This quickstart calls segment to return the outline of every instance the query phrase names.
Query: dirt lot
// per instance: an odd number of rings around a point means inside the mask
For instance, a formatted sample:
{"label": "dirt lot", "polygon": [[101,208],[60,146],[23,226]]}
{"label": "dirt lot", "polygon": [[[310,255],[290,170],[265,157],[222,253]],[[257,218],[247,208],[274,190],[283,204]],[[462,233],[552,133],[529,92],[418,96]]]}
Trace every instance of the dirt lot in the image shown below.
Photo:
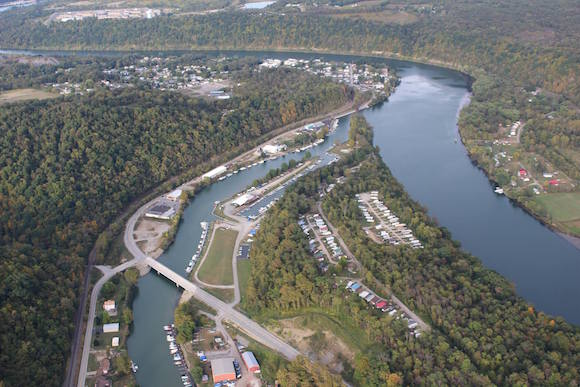
{"label": "dirt lot", "polygon": [[167,222],[153,220],[146,218],[142,218],[140,222],[137,225],[134,231],[134,235],[138,245],[146,255],[150,256],[155,259],[159,257],[163,252],[163,251],[160,247],[162,240],[163,234],[170,229],[170,224]]}
{"label": "dirt lot", "polygon": [[304,322],[303,317],[295,317],[295,318],[279,320],[279,334],[295,346],[299,351],[307,354],[311,357],[324,364],[332,371],[338,373],[343,372],[343,360],[353,361],[355,355],[354,351],[332,332],[327,329],[321,332],[319,348],[313,348],[315,341],[312,337],[318,332],[308,327]]}

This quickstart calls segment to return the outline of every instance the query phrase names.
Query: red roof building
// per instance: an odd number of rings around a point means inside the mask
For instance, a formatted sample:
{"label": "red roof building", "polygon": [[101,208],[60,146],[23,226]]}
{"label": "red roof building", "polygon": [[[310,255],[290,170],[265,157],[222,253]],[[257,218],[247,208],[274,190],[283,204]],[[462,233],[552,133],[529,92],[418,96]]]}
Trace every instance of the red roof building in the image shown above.
{"label": "red roof building", "polygon": [[524,168],[521,168],[519,171],[519,176],[522,177],[522,178],[527,177],[528,173]]}
{"label": "red roof building", "polygon": [[559,185],[559,180],[555,179],[553,179],[549,181],[549,184],[555,186]]}
{"label": "red roof building", "polygon": [[383,301],[378,302],[375,306],[377,309],[381,309],[387,306],[387,302],[383,300]]}
{"label": "red roof building", "polygon": [[258,373],[260,372],[260,367],[253,353],[249,351],[242,353],[242,358],[249,372]]}

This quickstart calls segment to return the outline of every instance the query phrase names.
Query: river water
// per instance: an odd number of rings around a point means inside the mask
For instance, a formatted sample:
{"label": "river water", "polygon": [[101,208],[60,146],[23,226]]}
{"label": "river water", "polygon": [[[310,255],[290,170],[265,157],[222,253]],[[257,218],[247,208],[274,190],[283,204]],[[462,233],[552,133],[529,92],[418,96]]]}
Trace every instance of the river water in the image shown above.
{"label": "river water", "polygon": [[[468,100],[467,82],[461,74],[445,69],[399,61],[386,61],[397,68],[403,82],[387,102],[363,113],[375,129],[375,141],[385,162],[413,198],[428,208],[429,213],[452,232],[454,239],[460,241],[464,249],[481,259],[485,266],[498,272],[514,283],[517,293],[541,310],[551,314],[565,317],[570,322],[580,325],[580,251],[502,196],[497,196],[485,174],[472,164],[461,142],[454,142],[458,137],[456,123],[459,110]],[[134,330],[128,342],[130,356],[140,365],[136,378],[141,386],[181,386],[179,376],[170,359],[162,326],[170,322],[180,293],[171,283],[150,273],[138,282],[139,293],[134,302]],[[224,199],[243,189],[254,179],[265,175],[269,169],[281,165],[283,158],[247,170],[202,190],[186,209],[175,242],[159,260],[181,274],[195,249],[201,232],[200,221],[212,221],[211,209],[214,201]],[[284,58],[292,57],[307,58],[322,57],[330,60],[353,61],[361,58],[288,53],[234,53],[238,55]],[[341,120],[338,128],[323,145],[310,150],[313,155],[321,154],[336,140],[346,140],[349,117]],[[72,54],[68,52],[31,52],[35,54]],[[86,56],[111,53],[79,53]],[[302,154],[291,154],[294,159],[302,158]]]}
{"label": "river water", "polygon": [[[375,144],[379,146],[382,157],[413,198],[427,207],[440,224],[448,228],[465,249],[480,258],[486,266],[499,272],[515,284],[517,292],[541,310],[566,317],[570,322],[580,324],[580,252],[562,238],[539,223],[504,197],[496,195],[486,176],[471,163],[461,142],[454,142],[458,137],[456,124],[459,108],[469,100],[465,78],[456,72],[432,67],[398,62],[402,83],[389,101],[363,113],[375,129]],[[180,384],[177,374],[169,358],[162,325],[170,322],[179,294],[176,288],[151,273],[139,282],[139,294],[134,304],[135,330],[129,341],[130,355],[141,367],[136,377],[142,386],[158,386],[175,379],[175,386]],[[249,181],[263,175],[272,167],[277,167],[283,160],[279,160],[255,167],[208,188],[198,195],[186,210],[175,244],[161,257],[161,261],[179,272],[183,271],[196,245],[200,231],[199,222],[212,219],[210,212],[213,202],[228,197],[246,187]],[[346,140],[349,119],[344,117],[335,133],[321,146],[310,151],[319,155],[336,140]]]}

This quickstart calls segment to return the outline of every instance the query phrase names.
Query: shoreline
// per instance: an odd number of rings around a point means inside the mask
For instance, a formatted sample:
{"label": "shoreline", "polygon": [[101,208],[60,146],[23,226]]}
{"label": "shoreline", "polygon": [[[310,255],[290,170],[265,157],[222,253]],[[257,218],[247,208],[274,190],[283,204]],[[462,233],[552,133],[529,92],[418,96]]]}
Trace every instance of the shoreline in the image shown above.
{"label": "shoreline", "polygon": [[[162,49],[154,49],[112,50],[105,48],[89,48],[63,49],[45,47],[41,48],[0,48],[0,54],[41,55],[51,55],[51,51],[65,53],[70,56],[81,52],[98,56],[99,52],[115,54],[128,54],[138,52],[157,52],[161,51],[169,54],[173,53],[177,54],[191,52],[226,53],[230,52],[257,53],[272,53],[333,55],[340,56],[356,56],[354,57],[405,61],[442,68],[458,72],[467,78],[468,82],[467,87],[469,92],[476,78],[470,74],[470,66],[463,66],[434,59],[401,55],[392,52],[370,53],[362,51],[353,51],[343,52],[331,50],[315,49],[307,49],[299,47],[273,48],[228,48],[218,49],[210,47],[182,48],[175,47]],[[548,219],[535,213],[519,200],[506,195],[512,203],[516,205],[553,232],[557,233],[578,249],[580,249],[580,236],[573,234],[553,223],[550,223]],[[458,132],[462,144],[465,148],[472,164],[484,172],[490,182],[497,185],[496,181],[491,177],[490,173],[477,163],[467,145],[459,127]],[[354,113],[354,111],[342,115],[338,118]],[[460,108],[459,112],[468,104],[463,104]],[[45,54],[39,54],[44,50]],[[12,53],[3,51],[13,51]]]}

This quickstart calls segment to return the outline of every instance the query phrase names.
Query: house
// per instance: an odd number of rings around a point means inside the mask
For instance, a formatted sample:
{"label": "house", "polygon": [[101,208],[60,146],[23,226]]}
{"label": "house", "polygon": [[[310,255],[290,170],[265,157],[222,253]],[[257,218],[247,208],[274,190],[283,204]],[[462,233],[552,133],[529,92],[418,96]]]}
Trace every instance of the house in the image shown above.
{"label": "house", "polygon": [[119,332],[119,323],[110,323],[108,324],[104,324],[103,327],[103,333],[114,333]]}
{"label": "house", "polygon": [[557,179],[553,179],[549,181],[549,184],[553,186],[558,186],[559,184],[559,180]]}
{"label": "house", "polygon": [[114,312],[116,311],[116,307],[115,300],[106,300],[103,304],[103,309],[108,312]]}
{"label": "house", "polygon": [[242,353],[242,359],[247,367],[248,371],[255,373],[260,373],[260,367],[253,353],[249,351]]}
{"label": "house", "polygon": [[214,383],[220,383],[220,382],[236,380],[236,376],[235,371],[233,364],[234,358],[227,357],[229,358],[223,358],[211,360],[211,367],[213,375],[213,379]]}
{"label": "house", "polygon": [[116,336],[112,338],[112,341],[111,346],[114,347],[118,347],[119,345],[119,337]]}
{"label": "house", "polygon": [[528,173],[526,169],[522,168],[520,169],[519,170],[519,174],[520,178],[524,178],[527,177]]}

